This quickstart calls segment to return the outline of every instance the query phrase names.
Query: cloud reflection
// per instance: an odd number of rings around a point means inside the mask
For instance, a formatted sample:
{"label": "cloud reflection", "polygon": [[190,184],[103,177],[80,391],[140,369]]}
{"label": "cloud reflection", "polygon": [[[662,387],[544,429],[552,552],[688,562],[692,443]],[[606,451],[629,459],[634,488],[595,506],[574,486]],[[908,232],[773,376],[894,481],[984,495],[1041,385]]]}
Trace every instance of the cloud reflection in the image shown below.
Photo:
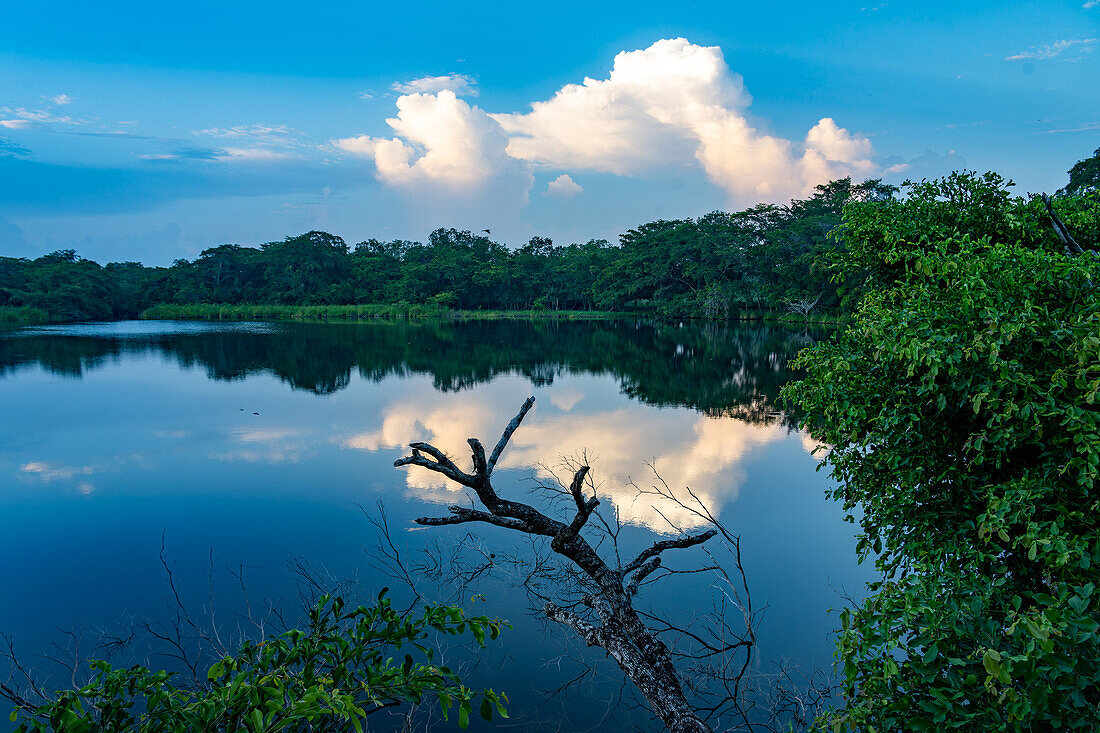
{"label": "cloud reflection", "polygon": [[33,476],[46,483],[50,483],[59,480],[68,480],[80,475],[90,475],[100,469],[96,466],[79,466],[57,465],[42,461],[34,461],[25,463],[20,466],[20,472]]}
{"label": "cloud reflection", "polygon": [[[618,403],[613,409],[584,408],[585,391],[578,385],[560,383],[543,395],[513,439],[499,467],[532,471],[548,478],[551,466],[584,453],[589,457],[600,496],[616,507],[623,521],[669,532],[669,520],[683,527],[699,526],[701,519],[665,499],[655,504],[651,495],[639,495],[635,483],[647,488],[654,478],[646,463],[651,463],[671,488],[678,492],[688,487],[718,515],[724,505],[736,500],[746,476],[742,463],[752,451],[784,439],[789,433],[783,425],[753,425],[731,418],[711,418],[689,409],[655,410],[639,405]],[[469,466],[467,437],[477,436],[490,448],[524,397],[526,385],[497,382],[494,388],[454,394],[411,395],[384,408],[380,429],[352,435],[341,442],[345,448],[370,451],[401,449],[414,440],[428,441],[450,454],[461,468]],[[444,477],[419,467],[407,468],[406,485],[418,500],[453,504],[466,489],[447,482]],[[807,451],[814,446],[802,441]]]}
{"label": "cloud reflection", "polygon": [[226,462],[265,463],[296,463],[313,453],[314,443],[308,437],[313,431],[287,427],[274,428],[239,428],[231,430],[226,437],[227,442],[233,447],[229,450],[216,451],[210,454],[211,459]]}
{"label": "cloud reflection", "polygon": [[128,455],[114,456],[101,463],[77,465],[61,464],[42,460],[28,461],[18,465],[18,471],[22,478],[37,481],[43,484],[51,485],[57,483],[64,485],[74,486],[79,493],[88,497],[96,491],[96,486],[88,479],[93,475],[116,471],[127,465],[136,465],[141,468],[145,467],[145,456],[138,453]]}

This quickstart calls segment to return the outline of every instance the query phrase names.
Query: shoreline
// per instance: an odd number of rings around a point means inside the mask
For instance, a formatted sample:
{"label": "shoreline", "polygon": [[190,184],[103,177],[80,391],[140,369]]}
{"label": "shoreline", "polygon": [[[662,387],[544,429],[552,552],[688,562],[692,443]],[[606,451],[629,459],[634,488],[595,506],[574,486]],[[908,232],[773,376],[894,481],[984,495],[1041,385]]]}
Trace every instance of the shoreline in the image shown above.
{"label": "shoreline", "polygon": [[618,320],[626,318],[643,318],[719,322],[742,322],[761,321],[803,324],[841,325],[849,320],[844,316],[828,314],[804,316],[796,314],[769,312],[745,312],[722,318],[682,315],[664,315],[649,311],[543,310],[463,310],[430,305],[341,305],[307,306],[274,304],[266,305],[230,305],[208,304],[186,306],[162,304],[146,310],[137,317],[142,320],[216,320],[235,321],[254,320],[325,321],[357,321],[379,319],[418,320],[502,320],[506,319],[529,320]]}
{"label": "shoreline", "polygon": [[[445,321],[476,320],[553,320],[574,321],[619,320],[630,318],[643,318],[667,321],[685,321],[719,323],[767,322],[794,325],[838,326],[848,322],[849,318],[843,315],[826,314],[805,316],[797,314],[769,312],[745,312],[718,318],[688,315],[664,315],[649,311],[511,310],[461,310],[432,305],[413,304],[385,305],[288,305],[158,304],[136,315],[135,320],[182,320],[239,322],[249,321],[326,322],[349,323],[374,320]],[[0,328],[15,328],[40,325],[55,325],[88,321],[50,318],[44,310],[30,308],[0,308]],[[106,322],[132,319],[118,318],[102,321]]]}

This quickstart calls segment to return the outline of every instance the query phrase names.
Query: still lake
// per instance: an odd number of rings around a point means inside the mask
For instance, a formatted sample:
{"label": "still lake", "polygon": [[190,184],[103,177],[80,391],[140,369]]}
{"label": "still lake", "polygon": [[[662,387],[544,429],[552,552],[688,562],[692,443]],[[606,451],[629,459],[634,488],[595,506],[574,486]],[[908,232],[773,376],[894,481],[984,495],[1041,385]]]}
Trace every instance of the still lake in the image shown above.
{"label": "still lake", "polygon": [[[64,640],[63,630],[105,628],[129,619],[163,619],[172,607],[160,557],[162,545],[184,599],[193,610],[208,608],[212,578],[219,619],[240,624],[244,593],[234,575],[242,570],[252,604],[264,598],[286,606],[297,603],[297,586],[287,564],[298,557],[332,578],[355,578],[367,597],[393,582],[370,556],[378,535],[365,513],[383,501],[397,546],[414,564],[421,550],[475,532],[487,548],[515,546],[507,531],[480,525],[412,529],[414,516],[441,515],[464,496],[429,473],[392,467],[410,440],[428,440],[467,462],[466,437],[475,436],[491,446],[528,395],[538,400],[493,475],[499,493],[524,500],[536,480],[564,459],[587,452],[604,506],[618,510],[630,544],[642,547],[668,531],[661,508],[640,500],[628,483],[648,481],[651,461],[671,487],[691,487],[740,538],[753,604],[766,608],[760,622],[755,671],[764,676],[781,659],[804,670],[832,667],[831,633],[845,594],[859,596],[872,571],[855,563],[853,527],[824,495],[829,480],[810,453],[815,444],[775,410],[777,392],[792,376],[787,360],[822,333],[776,327],[653,322],[628,320],[576,322],[521,320],[359,324],[130,322],[31,328],[0,332],[0,588],[0,628],[25,658]],[[480,588],[476,610],[514,623],[469,680],[506,691],[518,720],[553,720],[566,731],[600,722],[614,676],[549,701],[541,694],[578,674],[570,631],[531,619],[526,598],[506,580],[490,577]],[[650,602],[691,604],[691,591]]]}

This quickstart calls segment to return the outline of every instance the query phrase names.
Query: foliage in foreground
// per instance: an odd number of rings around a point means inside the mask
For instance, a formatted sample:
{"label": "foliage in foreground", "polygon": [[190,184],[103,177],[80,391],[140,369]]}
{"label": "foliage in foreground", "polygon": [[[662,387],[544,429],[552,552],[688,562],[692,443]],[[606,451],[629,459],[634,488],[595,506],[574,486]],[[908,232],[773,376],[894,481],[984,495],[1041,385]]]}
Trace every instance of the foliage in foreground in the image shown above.
{"label": "foliage in foreground", "polygon": [[341,598],[322,597],[309,613],[306,630],[292,630],[257,643],[245,642],[235,655],[222,658],[209,669],[206,683],[187,684],[165,671],[153,672],[141,666],[117,669],[103,661],[92,662],[92,681],[77,690],[60,692],[54,700],[39,706],[19,704],[10,718],[20,720],[19,733],[62,731],[66,733],[151,733],[165,731],[248,731],[252,733],[283,731],[362,731],[364,718],[383,709],[435,699],[445,715],[456,706],[458,726],[466,728],[476,702],[480,716],[490,720],[495,712],[505,718],[504,697],[492,690],[476,691],[464,686],[458,674],[434,662],[435,652],[425,642],[434,633],[453,635],[470,634],[480,646],[500,633],[502,622],[481,616],[467,616],[460,607],[430,604],[416,617],[394,611],[384,589],[374,607],[347,608]]}
{"label": "foliage in foreground", "polygon": [[[834,730],[1097,730],[1100,726],[1100,593],[1095,586],[1100,559],[1098,480],[1100,460],[1100,260],[1094,251],[1069,255],[1057,237],[1040,201],[1011,198],[1002,180],[991,174],[981,178],[962,174],[915,187],[909,200],[875,208],[850,206],[843,227],[851,245],[839,262],[840,274],[871,283],[850,327],[833,343],[811,347],[797,360],[809,375],[785,392],[805,413],[814,435],[833,446],[826,460],[839,484],[833,493],[852,515],[861,509],[860,557],[874,556],[883,576],[865,602],[842,612],[837,654],[845,680],[845,707],[821,723]],[[1058,199],[1056,209],[1086,250],[1097,248],[1100,196]]]}

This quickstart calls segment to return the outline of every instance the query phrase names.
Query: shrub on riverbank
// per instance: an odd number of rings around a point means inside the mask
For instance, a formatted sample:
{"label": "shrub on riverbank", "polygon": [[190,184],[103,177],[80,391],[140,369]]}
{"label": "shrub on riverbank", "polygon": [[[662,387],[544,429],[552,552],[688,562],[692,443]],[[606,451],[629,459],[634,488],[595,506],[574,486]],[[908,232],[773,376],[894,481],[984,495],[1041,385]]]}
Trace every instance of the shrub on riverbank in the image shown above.
{"label": "shrub on riverbank", "polygon": [[0,325],[9,326],[16,326],[37,325],[49,322],[49,317],[47,312],[41,309],[25,306],[0,306]]}
{"label": "shrub on riverbank", "polygon": [[[648,316],[645,312],[590,311],[580,310],[460,310],[434,305],[406,304],[339,305],[321,306],[203,304],[184,305],[160,304],[143,311],[138,318],[146,320],[201,320],[224,321],[276,320],[348,321],[379,319],[393,319],[412,320],[432,318],[482,320],[520,319],[541,320],[596,320]],[[834,324],[847,322],[847,317],[827,314],[806,314],[775,312],[745,312],[731,314],[718,320],[736,322],[766,321],[793,324]]]}
{"label": "shrub on riverbank", "polygon": [[796,361],[809,375],[784,393],[802,409],[813,435],[833,447],[825,458],[839,484],[833,494],[860,523],[859,549],[863,558],[873,556],[883,575],[866,601],[842,612],[838,647],[846,704],[824,723],[832,730],[1100,730],[1100,594],[1095,586],[1100,558],[1100,336],[1100,243],[1093,236],[1100,214],[1100,197],[1059,199],[1054,210],[1081,238],[1081,248],[1063,239],[1041,200],[1012,198],[998,176],[957,176],[916,186],[909,199],[876,209],[855,205],[846,212],[844,227],[850,245],[835,266],[865,293],[852,325],[834,342],[811,347]]}
{"label": "shrub on riverbank", "polygon": [[265,305],[199,304],[160,304],[143,311],[139,317],[146,320],[222,320],[231,321],[254,320],[323,320],[346,321],[383,318],[388,319],[415,319],[433,317],[445,317],[451,313],[450,309],[438,305],[403,304],[362,305],[328,305],[308,306],[269,304]]}

